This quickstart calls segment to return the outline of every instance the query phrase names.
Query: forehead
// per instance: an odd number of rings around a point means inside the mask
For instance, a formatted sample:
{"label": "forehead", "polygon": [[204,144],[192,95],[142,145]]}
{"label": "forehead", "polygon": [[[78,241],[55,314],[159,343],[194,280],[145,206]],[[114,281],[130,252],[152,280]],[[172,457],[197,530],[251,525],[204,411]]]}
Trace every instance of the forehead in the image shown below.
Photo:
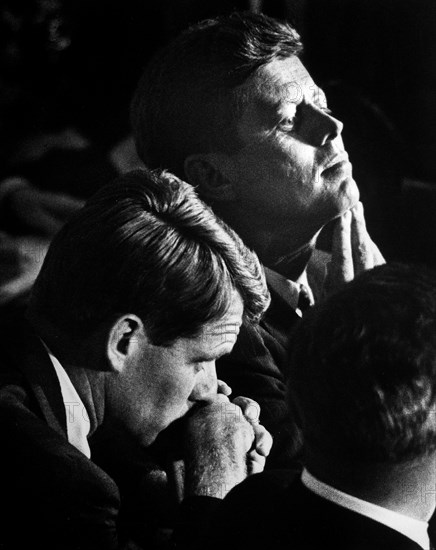
{"label": "forehead", "polygon": [[200,333],[197,337],[190,339],[191,344],[190,347],[191,351],[206,351],[217,354],[228,353],[235,343],[242,323],[242,318],[244,309],[242,300],[239,294],[235,292],[233,298],[231,305],[227,312],[219,319],[206,324],[202,329]]}
{"label": "forehead", "polygon": [[325,94],[315,83],[307,70],[298,57],[292,56],[285,59],[276,59],[258,69],[243,85],[245,95],[248,99],[239,124],[239,129],[244,135],[249,127],[270,124],[272,119],[281,111],[288,106],[297,105],[304,100],[318,104],[325,105]]}
{"label": "forehead", "polygon": [[272,102],[277,101],[289,101],[298,103],[302,100],[303,96],[310,95],[317,91],[318,89],[309,73],[298,57],[293,56],[285,59],[277,59],[259,68],[253,78],[251,85],[253,88],[255,98],[262,101]]}

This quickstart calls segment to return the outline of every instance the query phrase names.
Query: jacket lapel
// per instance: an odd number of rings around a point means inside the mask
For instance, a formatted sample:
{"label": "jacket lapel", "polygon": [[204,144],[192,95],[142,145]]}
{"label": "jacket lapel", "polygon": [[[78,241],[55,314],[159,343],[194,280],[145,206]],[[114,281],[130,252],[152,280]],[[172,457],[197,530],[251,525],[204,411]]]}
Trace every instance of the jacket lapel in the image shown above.
{"label": "jacket lapel", "polygon": [[14,365],[24,376],[39,406],[41,414],[49,426],[66,438],[67,434],[66,415],[59,382],[55,370],[47,353],[40,339],[27,322],[20,322],[6,328],[5,341],[8,354]]}
{"label": "jacket lapel", "polygon": [[291,332],[292,328],[301,320],[299,316],[290,304],[287,303],[280,294],[278,294],[272,286],[268,285],[271,296],[271,301],[270,305],[261,321],[261,325],[275,338],[286,351],[288,351]]}

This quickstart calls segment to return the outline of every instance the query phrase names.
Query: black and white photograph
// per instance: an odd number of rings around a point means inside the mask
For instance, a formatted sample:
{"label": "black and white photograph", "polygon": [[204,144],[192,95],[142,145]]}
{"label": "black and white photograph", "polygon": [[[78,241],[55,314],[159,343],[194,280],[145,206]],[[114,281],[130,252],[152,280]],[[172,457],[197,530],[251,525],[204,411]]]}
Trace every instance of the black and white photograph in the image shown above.
{"label": "black and white photograph", "polygon": [[433,550],[436,546],[436,134],[436,0],[1,0],[0,5],[0,483],[0,550],[321,550]]}

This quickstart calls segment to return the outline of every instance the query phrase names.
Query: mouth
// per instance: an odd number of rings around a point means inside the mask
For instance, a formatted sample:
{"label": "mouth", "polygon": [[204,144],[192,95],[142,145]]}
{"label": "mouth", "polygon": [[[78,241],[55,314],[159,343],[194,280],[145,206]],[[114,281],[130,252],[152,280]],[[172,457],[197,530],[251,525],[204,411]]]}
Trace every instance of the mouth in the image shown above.
{"label": "mouth", "polygon": [[345,165],[345,164],[349,164],[349,159],[348,155],[345,151],[341,153],[336,155],[328,161],[327,165],[325,167],[322,172],[322,173],[333,170]]}

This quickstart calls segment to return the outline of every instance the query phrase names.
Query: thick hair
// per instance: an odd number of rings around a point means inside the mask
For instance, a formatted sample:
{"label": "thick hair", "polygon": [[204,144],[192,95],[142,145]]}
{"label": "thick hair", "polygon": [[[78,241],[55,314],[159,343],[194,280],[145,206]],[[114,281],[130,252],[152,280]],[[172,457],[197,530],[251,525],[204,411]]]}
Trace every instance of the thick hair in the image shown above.
{"label": "thick hair", "polygon": [[257,321],[269,303],[269,296],[260,264],[255,254],[248,250],[237,235],[213,214],[211,210],[199,199],[192,187],[168,173],[138,170],[121,177],[97,192],[77,214],[61,230],[52,243],[34,287],[30,304],[31,310],[53,323],[71,337],[89,334],[101,324],[125,313],[134,313],[143,320],[153,342],[159,345],[169,344],[177,338],[195,336],[205,323],[221,318],[230,306],[236,289],[244,302],[244,316],[249,321]]}
{"label": "thick hair", "polygon": [[416,459],[434,451],[436,444],[436,274],[418,266],[392,264],[378,267],[361,275],[308,314],[294,333],[290,387],[303,419],[305,443],[312,454],[341,463],[396,464]]}
{"label": "thick hair", "polygon": [[276,59],[283,59],[300,53],[302,47],[298,33],[288,25],[263,15],[246,12],[236,12],[232,14],[201,22],[186,30],[162,50],[156,54],[146,69],[139,83],[131,105],[131,122],[135,137],[138,154],[147,165],[153,168],[162,167],[168,168],[180,177],[184,177],[184,161],[191,154],[215,151],[230,152],[237,150],[240,146],[235,126],[247,101],[247,92],[240,86],[260,67]]}

